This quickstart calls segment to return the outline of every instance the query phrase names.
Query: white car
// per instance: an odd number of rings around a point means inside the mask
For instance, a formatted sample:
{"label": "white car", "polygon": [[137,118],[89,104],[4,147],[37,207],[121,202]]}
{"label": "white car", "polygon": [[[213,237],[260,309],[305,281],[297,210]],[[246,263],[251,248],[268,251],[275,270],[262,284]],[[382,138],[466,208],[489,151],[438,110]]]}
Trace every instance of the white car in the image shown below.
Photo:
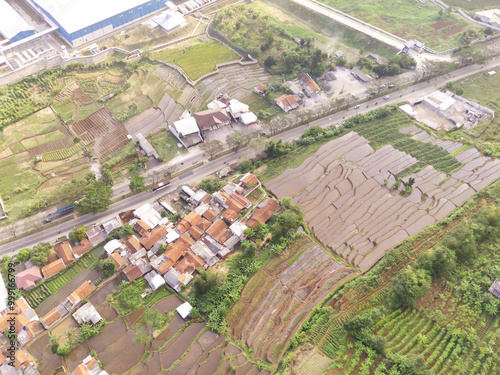
{"label": "white car", "polygon": [[355,104],[354,109],[356,109],[360,108],[360,105],[356,105]]}
{"label": "white car", "polygon": [[388,100],[389,98],[389,96],[384,96],[383,98],[384,100]]}

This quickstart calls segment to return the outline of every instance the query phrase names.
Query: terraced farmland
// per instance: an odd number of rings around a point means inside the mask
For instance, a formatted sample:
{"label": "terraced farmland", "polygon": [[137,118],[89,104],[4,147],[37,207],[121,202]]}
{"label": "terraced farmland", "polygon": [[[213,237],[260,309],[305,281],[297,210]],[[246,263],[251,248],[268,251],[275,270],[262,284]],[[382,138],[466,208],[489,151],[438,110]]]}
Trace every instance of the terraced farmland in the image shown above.
{"label": "terraced farmland", "polygon": [[[498,374],[500,370],[500,364],[495,361],[493,353],[500,349],[500,330],[497,322],[491,329],[487,339],[488,346],[492,351],[486,353],[476,344],[468,340],[465,335],[455,335],[443,328],[414,309],[407,309],[402,311],[398,310],[387,316],[375,324],[372,328],[375,334],[383,336],[387,341],[387,353],[402,355],[420,354],[424,356],[426,368],[431,370],[435,375],[454,374],[478,374],[491,375]],[[387,370],[380,360],[381,356],[358,341],[354,344],[354,348],[350,349],[343,347],[344,352],[339,352],[336,360],[337,370],[332,374],[358,374],[362,373],[371,374]]]}
{"label": "terraced farmland", "polygon": [[59,160],[67,158],[71,156],[75,153],[81,150],[82,150],[83,146],[79,143],[75,145],[68,148],[62,149],[56,151],[45,153],[42,156],[42,160],[45,161],[50,161]]}
{"label": "terraced farmland", "polygon": [[417,163],[418,159],[388,145],[380,147],[376,152],[370,145],[368,140],[353,131],[322,146],[316,153],[304,161],[301,166],[289,170],[264,185],[280,198],[287,196],[293,197],[293,201],[304,208],[305,220],[324,245],[365,271],[375,264],[387,251],[407,238],[416,234],[428,226],[442,220],[478,191],[498,179],[500,171],[500,160],[481,156],[475,149],[469,149],[449,158],[463,160],[463,167],[449,176],[428,166],[416,173],[409,175],[416,180],[411,194],[404,196],[404,188],[393,189],[394,176]]}
{"label": "terraced farmland", "polygon": [[227,319],[234,340],[242,340],[252,349],[256,358],[268,361],[276,364],[291,337],[311,311],[334,287],[355,271],[335,261],[323,250],[307,238],[302,238],[299,246],[293,247],[294,251],[289,249],[271,261],[267,266],[256,273],[246,285],[238,302],[228,314]]}

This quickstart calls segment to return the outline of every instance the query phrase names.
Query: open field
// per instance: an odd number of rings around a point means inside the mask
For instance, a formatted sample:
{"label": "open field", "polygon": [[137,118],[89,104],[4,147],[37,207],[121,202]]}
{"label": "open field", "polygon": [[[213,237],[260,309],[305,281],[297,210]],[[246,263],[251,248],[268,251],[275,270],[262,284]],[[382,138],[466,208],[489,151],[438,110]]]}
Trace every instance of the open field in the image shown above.
{"label": "open field", "polygon": [[306,238],[302,238],[292,245],[279,256],[271,260],[267,266],[257,272],[249,281],[243,290],[241,298],[228,314],[227,318],[234,340],[243,340],[245,344],[252,348],[255,357],[276,364],[295,331],[316,305],[343,280],[355,271],[335,261],[321,248]]}
{"label": "open field", "polygon": [[[355,62],[359,57],[359,51],[370,52],[389,58],[393,56],[397,51],[383,43],[364,34],[360,33],[315,12],[299,5],[291,0],[263,0],[254,2],[251,6],[259,9],[269,16],[275,19],[287,30],[293,35],[308,34],[307,29],[315,33],[315,45],[330,54],[334,53],[340,49],[343,51],[349,61]],[[296,29],[299,25],[300,30]]]}
{"label": "open field", "polygon": [[[147,50],[155,46],[173,41],[191,35],[199,21],[191,16],[187,16],[186,19],[187,25],[179,29],[167,34],[164,30],[159,27],[156,27],[151,29],[145,25],[141,25],[131,30],[128,30],[126,34],[118,34],[107,40],[102,41],[98,46],[110,45],[117,46],[129,51],[132,51],[136,49]],[[197,28],[197,33],[202,32],[204,25],[202,24]]]}
{"label": "open field", "polygon": [[460,46],[459,38],[461,33],[468,30],[480,30],[479,28],[469,23],[460,17],[443,10],[429,1],[424,4],[418,1],[404,1],[395,6],[392,0],[355,0],[347,2],[340,0],[325,0],[324,3],[396,35],[408,40],[413,38],[421,41],[431,48],[444,51],[451,48]]}
{"label": "open field", "polygon": [[217,64],[230,61],[239,60],[240,56],[220,42],[206,42],[200,38],[199,39],[191,40],[179,44],[175,46],[156,53],[152,54],[153,58],[178,65],[188,74],[191,79],[195,80],[208,73],[214,71]]}
{"label": "open field", "polygon": [[461,8],[467,11],[476,11],[488,9],[493,8],[498,8],[499,5],[497,0],[446,0],[446,4],[452,7]]}
{"label": "open field", "polygon": [[[372,267],[387,251],[405,239],[416,234],[428,226],[442,220],[476,193],[496,180],[500,171],[500,161],[483,156],[475,149],[466,149],[450,158],[464,165],[450,176],[429,166],[409,176],[415,179],[415,185],[409,193],[405,194],[404,187],[393,187],[396,175],[410,168],[422,159],[428,164],[430,159],[425,159],[426,151],[438,152],[426,143],[439,141],[435,138],[425,139],[426,133],[412,125],[398,132],[407,136],[413,134],[412,138],[405,142],[420,144],[421,153],[409,151],[419,156],[420,160],[389,145],[384,146],[375,151],[366,138],[352,132],[322,146],[299,167],[287,170],[282,175],[264,184],[279,198],[289,196],[304,208],[305,220],[322,243],[336,253],[365,271]],[[463,145],[449,141],[436,147],[447,154],[460,149]],[[361,124],[366,133],[372,131],[369,126]],[[384,135],[379,131],[373,130],[379,138]],[[422,142],[417,139],[423,137]]]}

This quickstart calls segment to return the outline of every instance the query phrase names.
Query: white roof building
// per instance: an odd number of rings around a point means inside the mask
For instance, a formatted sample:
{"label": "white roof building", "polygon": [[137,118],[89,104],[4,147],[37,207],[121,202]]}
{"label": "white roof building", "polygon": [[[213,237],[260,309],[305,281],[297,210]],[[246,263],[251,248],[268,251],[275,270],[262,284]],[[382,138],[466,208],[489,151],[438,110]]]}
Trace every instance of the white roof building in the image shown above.
{"label": "white roof building", "polygon": [[153,228],[160,224],[162,220],[162,218],[160,214],[148,203],[146,203],[133,212],[133,213],[135,217],[140,219],[147,223],[151,228]]}
{"label": "white roof building", "polygon": [[195,133],[199,133],[200,131],[198,126],[194,117],[190,117],[188,118],[179,120],[174,122],[173,126],[177,132],[180,136],[186,136]]}
{"label": "white roof building", "polygon": [[415,119],[417,114],[416,112],[411,105],[407,104],[400,106],[399,109],[408,116],[413,119]]}
{"label": "white roof building", "polygon": [[108,255],[108,256],[112,254],[115,251],[123,246],[121,242],[117,239],[116,239],[109,241],[104,247],[104,249]]}
{"label": "white roof building", "polygon": [[73,318],[77,321],[78,324],[89,323],[96,324],[103,319],[102,318],[93,305],[89,302],[88,302],[82,306],[82,307],[72,314]]}
{"label": "white roof building", "polygon": [[249,106],[235,99],[230,99],[228,109],[231,115],[234,119],[239,119],[243,113],[245,113],[249,111]]}
{"label": "white roof building", "polygon": [[145,279],[148,283],[150,286],[152,290],[156,290],[160,287],[165,284],[165,282],[164,278],[155,271],[152,271],[145,275]]}
{"label": "white roof building", "polygon": [[456,101],[454,98],[440,91],[436,91],[423,99],[422,103],[442,111],[445,111],[451,107]]}
{"label": "white roof building", "polygon": [[122,0],[118,1],[86,0],[69,0],[64,1],[42,0],[36,0],[36,3],[55,17],[60,25],[64,28],[66,32],[71,33],[78,31],[86,27],[100,22],[136,7],[142,6],[145,2],[144,0]]}
{"label": "white roof building", "polygon": [[182,304],[176,309],[180,316],[184,319],[189,315],[193,307],[188,303],[190,302],[185,302]]}
{"label": "white roof building", "polygon": [[258,119],[256,115],[252,112],[246,112],[241,115],[240,120],[243,124],[247,126],[257,123]]}
{"label": "white roof building", "polygon": [[181,27],[186,25],[187,23],[186,19],[178,12],[168,11],[163,14],[157,17],[153,17],[153,21],[166,31],[171,32]]}
{"label": "white roof building", "polygon": [[229,228],[233,234],[237,236],[242,240],[246,238],[246,236],[244,233],[244,232],[247,228],[247,226],[241,222],[237,221],[235,221]]}
{"label": "white roof building", "polygon": [[186,117],[176,121],[175,120],[173,125],[169,127],[170,131],[176,136],[183,145],[187,148],[202,142],[204,140],[201,136],[200,130],[196,121],[194,117]]}
{"label": "white roof building", "polygon": [[22,16],[18,13],[4,0],[0,0],[0,32],[4,37],[12,42],[14,42],[34,34],[35,30],[31,25],[26,22]]}

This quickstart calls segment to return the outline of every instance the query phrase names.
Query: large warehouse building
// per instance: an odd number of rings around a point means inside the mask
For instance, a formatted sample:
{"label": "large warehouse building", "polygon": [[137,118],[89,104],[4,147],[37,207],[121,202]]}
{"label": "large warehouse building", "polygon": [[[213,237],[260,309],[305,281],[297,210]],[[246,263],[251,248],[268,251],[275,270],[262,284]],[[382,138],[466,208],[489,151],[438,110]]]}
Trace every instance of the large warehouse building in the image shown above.
{"label": "large warehouse building", "polygon": [[4,38],[9,39],[12,43],[17,41],[35,34],[35,29],[28,24],[5,0],[0,0],[0,34],[2,34]]}
{"label": "large warehouse building", "polygon": [[71,45],[76,46],[84,44],[109,33],[116,29],[133,21],[161,9],[165,6],[166,0],[73,0],[58,1],[50,0],[33,0],[43,13],[57,25],[61,34]]}

